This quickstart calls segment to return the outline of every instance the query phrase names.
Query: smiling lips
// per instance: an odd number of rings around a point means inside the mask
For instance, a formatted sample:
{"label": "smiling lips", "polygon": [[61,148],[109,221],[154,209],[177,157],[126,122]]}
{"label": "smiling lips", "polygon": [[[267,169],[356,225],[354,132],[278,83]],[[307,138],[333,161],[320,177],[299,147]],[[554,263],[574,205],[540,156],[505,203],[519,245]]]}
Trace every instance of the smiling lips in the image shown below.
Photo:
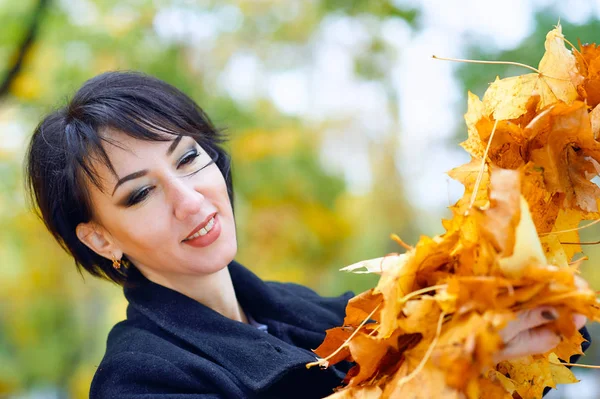
{"label": "smiling lips", "polygon": [[204,236],[214,228],[216,212],[207,217],[204,221],[193,230],[188,237],[183,240],[185,242],[193,239],[199,237]]}
{"label": "smiling lips", "polygon": [[215,212],[207,217],[207,219],[193,230],[191,234],[181,242],[184,244],[199,248],[209,246],[219,238],[221,231],[221,224],[219,215]]}

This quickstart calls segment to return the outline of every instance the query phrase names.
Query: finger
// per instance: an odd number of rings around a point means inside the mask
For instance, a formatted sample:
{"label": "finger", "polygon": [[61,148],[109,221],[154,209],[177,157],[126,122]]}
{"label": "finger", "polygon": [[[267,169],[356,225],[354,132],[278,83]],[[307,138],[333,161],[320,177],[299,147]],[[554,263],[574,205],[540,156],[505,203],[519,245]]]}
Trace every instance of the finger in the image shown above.
{"label": "finger", "polygon": [[584,315],[578,314],[574,314],[573,316],[573,320],[577,330],[579,330],[584,327],[587,321],[587,319]]}
{"label": "finger", "polygon": [[504,342],[507,343],[524,331],[541,326],[555,320],[558,316],[558,312],[553,307],[545,306],[544,306],[524,311],[519,313],[518,318],[509,322],[505,328],[500,331],[500,335]]}
{"label": "finger", "polygon": [[544,353],[556,347],[560,342],[560,336],[550,329],[542,327],[523,331],[511,340],[502,351],[499,352],[493,359],[497,362],[518,358],[524,356]]}

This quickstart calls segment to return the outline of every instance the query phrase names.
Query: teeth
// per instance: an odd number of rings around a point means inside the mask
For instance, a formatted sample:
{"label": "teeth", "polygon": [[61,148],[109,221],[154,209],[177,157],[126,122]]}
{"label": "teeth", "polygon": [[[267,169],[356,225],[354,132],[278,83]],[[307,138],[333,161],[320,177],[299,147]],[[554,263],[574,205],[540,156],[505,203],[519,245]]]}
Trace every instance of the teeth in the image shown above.
{"label": "teeth", "polygon": [[211,231],[214,225],[214,217],[209,220],[209,221],[206,225],[206,226],[202,228],[197,232],[184,240],[185,241],[193,239],[197,237],[206,235],[207,233]]}

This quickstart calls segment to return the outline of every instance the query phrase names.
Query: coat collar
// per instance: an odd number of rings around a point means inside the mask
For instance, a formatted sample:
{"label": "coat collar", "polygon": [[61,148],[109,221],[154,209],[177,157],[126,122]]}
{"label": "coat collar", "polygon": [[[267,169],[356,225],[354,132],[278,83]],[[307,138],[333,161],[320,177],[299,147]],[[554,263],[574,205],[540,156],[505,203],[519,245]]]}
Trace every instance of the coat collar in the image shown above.
{"label": "coat collar", "polygon": [[[264,390],[291,369],[302,368],[307,363],[315,360],[315,354],[293,342],[296,338],[304,341],[305,347],[314,348],[322,341],[326,329],[338,325],[344,316],[336,314],[331,309],[288,290],[285,284],[266,283],[234,260],[228,266],[236,294],[242,307],[258,321],[269,326],[268,334],[249,325],[232,320],[180,293],[150,281],[132,268],[132,286],[125,287],[125,295],[129,302],[127,313],[130,320],[141,314],[164,331],[186,342],[207,358],[228,370],[246,386],[255,391]],[[337,298],[343,308],[348,298]],[[325,301],[329,299],[316,296]]]}

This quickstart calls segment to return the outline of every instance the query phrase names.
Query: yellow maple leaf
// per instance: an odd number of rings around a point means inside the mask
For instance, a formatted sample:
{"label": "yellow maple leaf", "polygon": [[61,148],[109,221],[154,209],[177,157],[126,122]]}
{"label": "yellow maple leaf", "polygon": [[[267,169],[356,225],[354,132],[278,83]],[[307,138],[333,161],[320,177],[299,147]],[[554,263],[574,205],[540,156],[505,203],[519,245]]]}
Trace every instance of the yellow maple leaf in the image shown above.
{"label": "yellow maple leaf", "polygon": [[600,189],[590,181],[600,170],[600,143],[593,138],[589,116],[585,103],[577,101],[571,105],[561,104],[556,104],[542,111],[527,127],[524,132],[528,136],[529,142],[528,147],[529,159],[543,170],[544,179],[547,190],[552,193],[563,193],[571,207],[577,207],[585,212],[598,212],[597,199],[600,195]]}
{"label": "yellow maple leaf", "polygon": [[578,330],[569,336],[564,336],[560,343],[556,348],[552,349],[551,353],[553,353],[560,359],[566,362],[570,362],[570,357],[576,355],[582,355],[583,353],[581,348],[581,344],[586,341]]}
{"label": "yellow maple leaf", "polygon": [[481,140],[477,127],[477,123],[486,116],[485,106],[478,96],[469,91],[468,94],[467,112],[463,115],[467,126],[468,138],[460,144],[462,147],[474,157],[481,159],[484,155],[486,143]]}
{"label": "yellow maple leaf", "polygon": [[554,380],[551,371],[549,362],[544,356],[526,356],[514,360],[502,362],[499,366],[499,371],[507,373],[516,384],[516,392],[523,398],[541,398],[544,390],[546,386],[555,387]]}
{"label": "yellow maple leaf", "polygon": [[[400,369],[385,386],[383,393],[382,398],[400,398],[423,399],[429,399],[433,398],[440,399],[459,399],[464,397],[459,391],[448,386],[445,382],[445,375],[442,371],[431,366],[424,367],[422,371],[406,382],[404,382],[411,369],[408,361],[402,365]],[[414,363],[410,366],[414,367]]]}
{"label": "yellow maple leaf", "polygon": [[561,101],[569,104],[578,99],[577,86],[583,80],[577,69],[574,56],[565,46],[561,26],[559,25],[547,34],[545,46],[547,50],[539,64],[538,72],[502,79],[497,78],[490,86],[483,97],[483,101],[487,115],[493,115],[494,119],[502,120],[518,118],[527,111],[527,103],[532,95],[536,94],[541,97],[536,109],[540,110],[548,105]]}
{"label": "yellow maple leaf", "polygon": [[555,29],[549,32],[546,37],[545,46],[546,51],[538,67],[539,72],[501,79],[497,78],[495,82],[490,85],[483,98],[483,102],[487,115],[492,115],[495,120],[506,120],[518,118],[527,111],[527,103],[532,95],[536,94],[541,97],[536,109],[540,110],[548,105],[561,101],[569,104],[578,98],[577,87],[583,80],[577,69],[575,58],[571,52],[565,47],[561,26],[559,24]]}
{"label": "yellow maple leaf", "polygon": [[583,99],[592,107],[596,107],[600,102],[600,46],[596,45],[595,43],[583,45],[580,43],[580,51],[575,51],[574,55],[576,56],[578,70],[585,80],[578,85],[578,91]]}
{"label": "yellow maple leaf", "polygon": [[497,252],[503,256],[507,257],[513,254],[515,243],[515,229],[520,222],[521,216],[520,173],[517,171],[502,169],[496,169],[492,174],[489,189],[490,207],[484,211],[480,220],[479,225],[484,235],[494,246]]}
{"label": "yellow maple leaf", "polygon": [[508,394],[509,392],[511,399],[513,393],[516,389],[516,382],[511,379],[503,374],[494,369],[493,369],[488,372],[488,378],[493,379],[491,380],[496,380],[501,383],[501,384]]}
{"label": "yellow maple leaf", "polygon": [[[450,208],[455,215],[463,215],[467,210],[471,204],[473,193],[481,168],[481,159],[472,158],[469,163],[455,168],[447,172],[449,177],[462,183],[465,189],[462,197]],[[473,201],[473,206],[478,207],[484,206],[488,201],[489,172],[487,166],[484,166],[484,171],[479,185],[477,193]]]}
{"label": "yellow maple leaf", "polygon": [[552,353],[548,355],[548,360],[550,361],[550,365],[549,365],[552,377],[555,385],[552,387],[555,388],[557,384],[566,384],[575,383],[579,382],[570,369],[563,365],[555,364],[560,362],[556,354]]}

